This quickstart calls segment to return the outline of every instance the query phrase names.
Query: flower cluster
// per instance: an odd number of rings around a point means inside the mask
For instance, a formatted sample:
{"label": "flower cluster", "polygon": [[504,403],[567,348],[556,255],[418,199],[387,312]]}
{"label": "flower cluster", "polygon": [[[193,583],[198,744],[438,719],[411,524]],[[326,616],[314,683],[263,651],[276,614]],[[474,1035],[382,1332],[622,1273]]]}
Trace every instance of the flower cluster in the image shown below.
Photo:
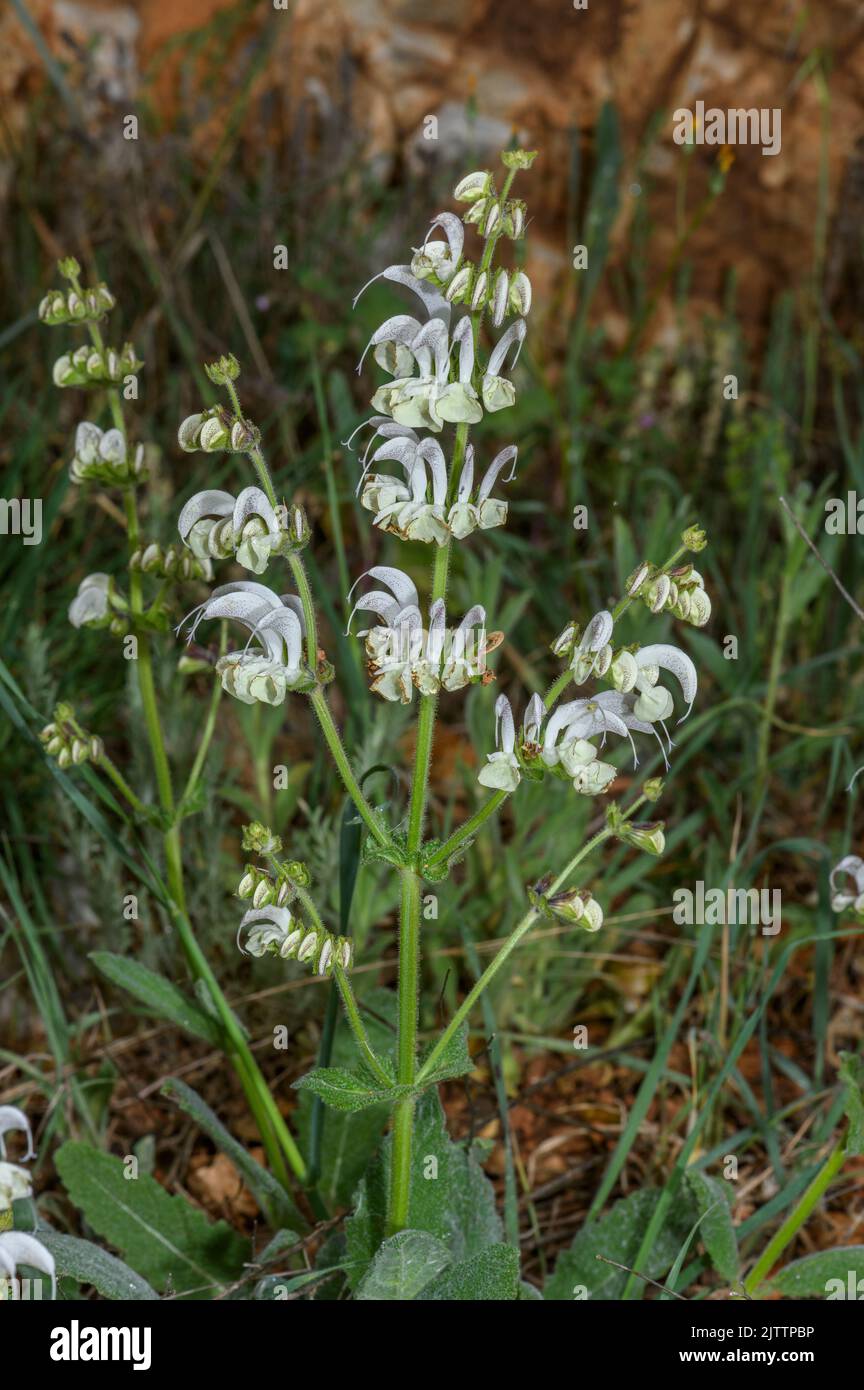
{"label": "flower cluster", "polygon": [[602,907],[587,890],[573,888],[552,893],[548,892],[553,880],[551,873],[543,878],[527,892],[532,906],[544,915],[568,925],[577,926],[592,933],[600,929],[604,919]]}
{"label": "flower cluster", "polygon": [[357,600],[350,618],[359,610],[374,613],[381,621],[379,625],[357,634],[364,637],[372,690],[391,702],[410,703],[415,686],[423,695],[434,695],[441,689],[454,692],[470,683],[491,679],[486,670],[486,657],[503,639],[500,633],[487,634],[485,627],[485,610],[479,605],[472,606],[453,632],[447,629],[444,599],[438,599],[430,606],[428,628],[424,630],[416,587],[411,579],[400,570],[382,566],[368,570],[368,576],[385,584],[390,591],[374,590]]}
{"label": "flower cluster", "polygon": [[72,288],[66,291],[58,289],[51,290],[41,301],[38,308],[39,320],[49,326],[81,322],[97,322],[105,317],[117,301],[104,283],[100,283],[83,291]]}
{"label": "flower cluster", "polygon": [[209,565],[210,560],[233,557],[245,568],[256,574],[263,574],[273,554],[285,554],[302,549],[309,540],[309,527],[304,511],[300,506],[274,508],[264,492],[258,487],[251,486],[242,490],[237,497],[225,491],[207,490],[195,494],[183,507],[178,522],[178,529],[183,542],[199,560]]}
{"label": "flower cluster", "polygon": [[832,907],[834,911],[841,912],[851,908],[858,917],[864,919],[864,860],[854,855],[847,855],[838,862],[831,871],[830,880],[832,895]]}
{"label": "flower cluster", "polygon": [[162,547],[154,541],[133,551],[130,556],[129,563],[131,569],[136,569],[162,579],[211,579],[212,569],[208,558],[200,558],[181,552],[173,546]]}
{"label": "flower cluster", "polygon": [[127,376],[136,374],[144,364],[137,357],[132,344],[127,342],[120,350],[109,347],[97,347],[91,344],[86,344],[58,358],[53,367],[53,381],[57,387],[83,387],[122,383]]}
{"label": "flower cluster", "polygon": [[666,610],[674,616],[697,627],[706,626],[711,614],[711,602],[705,590],[703,577],[689,564],[661,572],[654,566],[645,562],[628,579],[626,592],[628,597],[640,599],[654,615]]}
{"label": "flower cluster", "polygon": [[245,942],[240,949],[252,956],[274,955],[284,960],[293,959],[312,965],[315,974],[326,975],[337,965],[346,970],[351,969],[352,947],[348,939],[331,933],[321,926],[305,924],[286,907],[270,905],[264,908],[250,910],[245,913],[238,932],[238,945],[242,932],[248,928]]}
{"label": "flower cluster", "polygon": [[74,483],[95,482],[112,485],[129,485],[143,481],[145,472],[144,449],[140,443],[130,455],[126,440],[121,430],[114,428],[104,431],[90,421],[81,421],[76,429],[74,455],[69,471],[70,478]]}
{"label": "flower cluster", "polygon": [[[469,444],[466,449],[455,499],[448,504],[448,471],[445,455],[434,436],[420,440],[412,428],[390,422],[387,416],[377,416],[369,422],[384,439],[367,461],[364,455],[364,469],[358,489],[362,505],[373,513],[376,526],[401,538],[445,545],[450,538],[463,539],[477,529],[489,529],[507,523],[508,503],[490,495],[500,475],[509,464],[514,466],[506,481],[512,481],[515,475],[516,446],[508,446],[495,456],[475,490],[474,447]],[[391,475],[370,471],[374,464],[393,460],[404,470],[404,481]]]}
{"label": "flower cluster", "polygon": [[219,405],[187,417],[180,426],[178,432],[178,443],[185,452],[217,452],[221,451],[246,452],[251,444],[258,442],[259,432],[250,421],[231,415],[223,406]]}

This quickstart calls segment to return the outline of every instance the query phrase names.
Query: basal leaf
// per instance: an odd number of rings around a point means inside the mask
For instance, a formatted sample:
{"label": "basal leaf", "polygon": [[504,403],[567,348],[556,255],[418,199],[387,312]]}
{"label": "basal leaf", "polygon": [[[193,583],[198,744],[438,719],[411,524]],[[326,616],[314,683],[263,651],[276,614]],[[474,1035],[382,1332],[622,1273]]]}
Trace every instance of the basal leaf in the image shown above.
{"label": "basal leaf", "polygon": [[249,1255],[249,1244],[223,1221],[212,1223],[183,1197],[169,1195],[153,1178],[145,1175],[127,1180],[123,1161],[86,1144],[70,1140],[55,1153],[56,1167],[73,1203],[80,1209],[94,1231],[122,1252],[129,1264],[157,1289],[207,1299],[237,1277]]}
{"label": "basal leaf", "polygon": [[102,974],[135,997],[153,1013],[172,1022],[189,1033],[220,1049],[223,1045],[223,1038],[217,1023],[170,981],[136,961],[110,952],[99,951],[91,953],[90,958]]}
{"label": "basal leaf", "polygon": [[787,1265],[762,1287],[795,1298],[820,1298],[828,1300],[859,1300],[864,1298],[864,1244],[828,1250],[805,1256]]}
{"label": "basal leaf", "polygon": [[702,1241],[714,1267],[724,1280],[732,1284],[739,1279],[740,1270],[737,1240],[724,1184],[717,1179],[690,1167],[686,1174],[686,1182],[702,1218],[699,1224],[697,1235]]}
{"label": "basal leaf", "polygon": [[520,1296],[519,1269],[519,1253],[514,1247],[503,1243],[490,1246],[466,1260],[450,1265],[422,1290],[419,1301],[517,1301]]}
{"label": "basal leaf", "polygon": [[367,1301],[411,1301],[450,1264],[452,1258],[446,1244],[423,1230],[404,1230],[384,1240],[374,1257],[355,1294],[355,1299]]}
{"label": "basal leaf", "polygon": [[[544,1289],[544,1299],[561,1301],[584,1297],[596,1300],[619,1300],[629,1277],[627,1273],[597,1259],[598,1254],[633,1269],[643,1237],[660,1196],[658,1189],[640,1189],[618,1202],[598,1221],[585,1225],[575,1238],[570,1248],[559,1256],[554,1273]],[[676,1205],[655,1241],[645,1268],[637,1272],[660,1281],[671,1267],[680,1248],[692,1228],[692,1203],[682,1202]]]}
{"label": "basal leaf", "polygon": [[79,1285],[91,1285],[106,1299],[119,1301],[158,1300],[158,1294],[144,1279],[121,1260],[91,1242],[40,1227],[37,1238],[55,1258],[58,1279],[65,1277],[74,1279]]}

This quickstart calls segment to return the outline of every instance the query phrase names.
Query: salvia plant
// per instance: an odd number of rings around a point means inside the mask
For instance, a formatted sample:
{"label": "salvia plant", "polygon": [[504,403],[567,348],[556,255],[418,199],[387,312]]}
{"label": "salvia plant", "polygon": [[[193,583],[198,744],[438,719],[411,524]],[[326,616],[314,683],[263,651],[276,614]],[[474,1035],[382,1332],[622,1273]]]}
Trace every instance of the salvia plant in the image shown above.
{"label": "salvia plant", "polygon": [[[270,1173],[242,1171],[273,1226],[297,1226],[330,1216],[310,1167],[200,946],[186,903],[182,822],[200,807],[201,779],[224,694],[248,705],[308,701],[363,830],[362,861],[398,876],[400,893],[395,1051],[374,1039],[353,991],[353,940],[326,921],[309,870],[265,823],[246,826],[233,932],[241,952],[331,978],[341,1000],[357,1053],[352,1066],[317,1066],[296,1084],[336,1111],[386,1108],[390,1129],[357,1194],[338,1265],[356,1297],[413,1297],[434,1278],[437,1297],[483,1297],[504,1280],[505,1297],[520,1297],[516,1250],[505,1242],[475,1153],[447,1141],[436,1091],[440,1082],[471,1071],[467,1026],[482,996],[535,925],[545,919],[593,934],[603,928],[604,898],[585,862],[610,840],[656,855],[664,852],[664,825],[651,814],[663,784],[652,776],[624,804],[613,798],[618,747],[637,769],[641,751],[660,752],[667,765],[676,721],[687,718],[697,694],[697,671],[683,649],[651,635],[657,614],[701,628],[712,606],[693,558],[708,542],[695,524],[668,559],[642,561],[610,608],[577,616],[551,642],[548,691],[496,699],[477,779],[487,793],[476,812],[440,839],[426,811],[439,707],[456,706],[465,687],[496,682],[491,658],[502,641],[479,602],[457,612],[447,592],[454,546],[483,547],[487,530],[505,526],[518,460],[516,444],[487,451],[470,433],[486,416],[505,417],[516,398],[514,372],[527,331],[533,289],[525,273],[498,264],[501,245],[524,238],[527,208],[511,187],[535,154],[513,149],[502,155],[503,170],[470,172],[454,189],[458,213],[441,211],[409,261],[379,273],[407,296],[407,308],[379,325],[364,353],[381,372],[368,419],[347,442],[357,456],[356,489],[374,527],[399,542],[422,542],[429,550],[429,579],[423,590],[398,566],[375,565],[353,584],[348,632],[361,645],[373,697],[411,708],[417,719],[407,805],[389,813],[369,799],[331,711],[327,688],[337,675],[323,648],[304,553],[312,538],[304,508],[279,498],[263,453],[260,431],[244,411],[238,391],[240,365],[232,354],[206,365],[207,376],[224,394],[224,403],[197,411],[179,425],[179,449],[230,455],[235,465],[232,491],[208,488],[182,500],[174,543],[165,546],[145,532],[139,502],[148,474],[148,447],[125,414],[126,387],[142,366],[132,345],[110,346],[103,327],[115,301],[105,285],[84,286],[74,258],[59,262],[65,286],[46,295],[39,316],[49,326],[81,326],[88,341],[58,358],[53,373],[58,388],[87,391],[111,413],[107,428],[87,418],[77,426],[69,474],[76,485],[117,488],[125,515],[126,579],[95,572],[83,579],[68,611],[75,628],[100,630],[130,646],[158,792],[158,806],[145,804],[70,704],[59,705],[41,740],[62,770],[85,764],[128,804],[130,817],[161,835],[164,869],[150,880],[170,917],[198,990],[196,1001],[138,965],[100,952],[99,967],[154,1009],[225,1049],[263,1137]],[[572,796],[608,799],[588,838],[570,846],[525,893],[525,913],[435,1040],[420,1052],[421,894],[449,875],[522,781],[568,782]],[[169,641],[174,628],[184,669],[213,672],[214,688],[197,751],[181,786],[168,763],[153,673],[153,641]],[[112,1222],[93,1219],[78,1145],[67,1144],[57,1158],[62,1177],[97,1229],[112,1239]],[[174,1095],[239,1164],[243,1157],[202,1101],[177,1082]],[[430,1154],[444,1165],[432,1217],[425,1182]],[[626,611],[644,623],[644,640],[621,643],[618,622]],[[17,1197],[26,1196],[26,1173],[0,1164],[0,1180]],[[178,585],[212,585],[200,601],[179,606]],[[79,1271],[65,1246],[66,1271],[98,1282],[92,1261]],[[416,1272],[393,1293],[396,1265]],[[226,562],[248,577],[224,579],[217,572]],[[55,1236],[43,1230],[47,1270]],[[17,1257],[0,1245],[0,1265]],[[860,873],[859,859],[838,867]]]}

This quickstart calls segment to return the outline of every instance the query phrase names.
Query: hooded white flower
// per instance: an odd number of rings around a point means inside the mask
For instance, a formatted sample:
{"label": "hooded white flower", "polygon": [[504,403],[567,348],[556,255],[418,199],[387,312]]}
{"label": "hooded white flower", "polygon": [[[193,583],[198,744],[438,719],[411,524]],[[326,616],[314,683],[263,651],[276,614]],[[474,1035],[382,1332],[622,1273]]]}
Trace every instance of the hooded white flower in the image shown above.
{"label": "hooded white flower", "polygon": [[374,524],[405,539],[445,544],[450,534],[444,517],[447,489],[447,470],[443,452],[434,438],[427,438],[419,444],[413,430],[405,434],[386,439],[373,454],[369,464],[370,469],[377,463],[389,460],[399,463],[407,476],[404,482],[390,475],[365,470],[360,484],[362,505],[375,513]]}
{"label": "hooded white flower", "polygon": [[390,591],[376,590],[361,597],[352,610],[349,625],[357,611],[371,612],[381,619],[381,625],[357,633],[365,640],[373,690],[387,700],[410,703],[415,685],[424,694],[434,694],[441,688],[453,691],[484,675],[486,652],[492,649],[492,642],[485,633],[485,610],[479,605],[473,606],[451,634],[447,630],[444,602],[440,599],[430,606],[428,633],[424,632],[416,587],[407,575],[392,567],[380,566],[368,570],[368,576],[385,584]]}
{"label": "hooded white flower", "polygon": [[[478,775],[478,781],[484,786],[508,792],[514,791],[521,779],[521,770],[516,748],[516,734],[511,704],[505,695],[500,695],[495,703],[495,730],[496,752],[487,755],[487,764]],[[541,697],[535,694],[529,702],[523,721],[522,732],[523,745],[535,746],[539,740],[540,728],[546,711]]]}
{"label": "hooded white flower", "polygon": [[27,1138],[27,1151],[24,1156],[25,1162],[34,1159],[36,1155],[33,1145],[31,1126],[24,1112],[15,1106],[0,1106],[0,1159],[5,1159],[6,1151],[4,1135],[9,1132],[23,1132]]}
{"label": "hooded white flower", "polygon": [[[608,671],[612,658],[612,651],[609,641],[613,631],[614,621],[612,614],[607,610],[602,610],[592,617],[574,651],[571,666],[574,683],[581,684],[591,676],[602,676]],[[563,641],[566,636],[565,632],[559,641]]]}
{"label": "hooded white flower", "polygon": [[[442,285],[450,281],[460,264],[464,242],[464,228],[460,218],[450,212],[443,212],[433,218],[423,246],[415,250],[410,267],[412,274],[419,280],[432,278]],[[444,231],[446,240],[430,240],[436,227]]]}
{"label": "hooded white flower", "polygon": [[512,405],[515,400],[515,389],[511,381],[500,374],[510,348],[515,345],[511,368],[515,368],[526,333],[525,320],[520,318],[513,323],[500,338],[490,356],[481,384],[481,392],[483,405],[487,411],[494,412]]}
{"label": "hooded white flower", "polygon": [[460,478],[457,497],[447,516],[447,523],[454,537],[458,539],[464,538],[477,528],[488,529],[507,523],[508,502],[491,496],[491,492],[504,468],[512,462],[513,468],[510,474],[502,481],[511,482],[515,476],[515,463],[518,452],[516,446],[508,446],[497,454],[483,476],[475,496],[473,492],[474,476],[474,446],[468,445]]}
{"label": "hooded white flower", "polygon": [[218,490],[205,490],[194,495],[183,507],[178,522],[180,537],[198,559],[225,558],[234,554],[241,565],[257,574],[264,573],[272,553],[279,550],[285,537],[278,515],[263,490],[250,485],[237,496]]}
{"label": "hooded white flower", "polygon": [[112,581],[109,575],[102,573],[94,573],[84,578],[79,585],[77,593],[68,610],[69,621],[77,628],[85,626],[102,626],[110,620],[111,610],[109,599]]}
{"label": "hooded white flower", "polygon": [[10,1280],[11,1296],[14,1301],[17,1297],[17,1289],[16,1280],[18,1267],[23,1265],[36,1269],[49,1276],[51,1283],[51,1299],[55,1297],[56,1289],[55,1260],[43,1244],[34,1237],[24,1232],[10,1231],[0,1233],[0,1291],[2,1291],[4,1278]]}
{"label": "hooded white flower", "polygon": [[[854,855],[848,855],[841,859],[831,872],[830,879],[832,894],[832,909],[840,913],[850,907],[860,914],[864,913],[864,860]],[[844,883],[842,889],[837,883],[838,878]]]}
{"label": "hooded white flower", "polygon": [[[248,628],[250,637],[246,650],[228,654],[220,659],[216,668],[221,674],[223,689],[249,705],[257,701],[275,705],[283,702],[287,691],[307,687],[313,678],[302,663],[304,628],[302,605],[298,597],[290,595],[279,596],[264,585],[251,581],[238,581],[215,589],[208,600],[190,613],[177,630],[192,618],[192,623],[187,640],[191,643],[201,621],[220,618],[237,620]],[[261,651],[248,651],[253,638],[258,640]]]}

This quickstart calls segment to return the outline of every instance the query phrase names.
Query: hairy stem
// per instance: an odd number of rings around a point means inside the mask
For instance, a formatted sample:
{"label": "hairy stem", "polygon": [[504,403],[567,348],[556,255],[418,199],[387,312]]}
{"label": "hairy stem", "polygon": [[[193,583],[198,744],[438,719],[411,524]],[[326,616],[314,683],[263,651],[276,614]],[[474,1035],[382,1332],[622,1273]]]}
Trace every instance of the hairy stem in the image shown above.
{"label": "hairy stem", "polygon": [[373,837],[380,846],[387,846],[390,842],[390,837],[378,820],[376,814],[361,789],[352,769],[344,746],[323,692],[320,686],[312,691],[310,699],[343,782],[360,815]]}
{"label": "hairy stem", "polygon": [[340,994],[347,1018],[359,1050],[369,1069],[378,1081],[388,1089],[392,1087],[392,1082],[371,1045],[348,977],[341,966],[335,965],[332,972]]}

